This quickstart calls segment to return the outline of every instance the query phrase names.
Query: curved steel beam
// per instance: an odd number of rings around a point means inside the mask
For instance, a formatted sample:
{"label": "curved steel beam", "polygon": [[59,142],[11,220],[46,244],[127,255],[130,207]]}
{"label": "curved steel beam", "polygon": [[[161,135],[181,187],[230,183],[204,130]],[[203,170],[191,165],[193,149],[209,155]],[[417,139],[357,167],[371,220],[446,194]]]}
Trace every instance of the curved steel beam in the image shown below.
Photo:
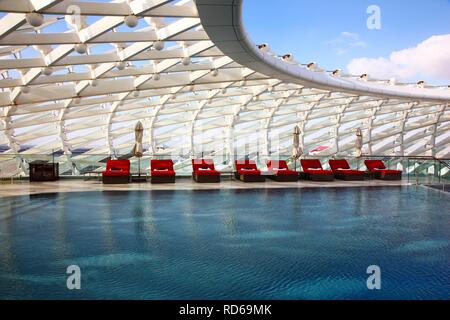
{"label": "curved steel beam", "polygon": [[344,92],[370,96],[379,96],[383,98],[398,98],[410,100],[424,100],[446,102],[450,102],[450,91],[438,89],[411,87],[392,86],[384,84],[368,82],[336,76],[327,73],[310,70],[300,65],[286,62],[270,54],[258,49],[252,41],[244,27],[242,7],[243,0],[230,0],[226,1],[208,0],[201,0],[196,2],[198,13],[204,29],[209,37],[222,52],[232,58],[234,61],[265,75],[288,82],[314,88]]}

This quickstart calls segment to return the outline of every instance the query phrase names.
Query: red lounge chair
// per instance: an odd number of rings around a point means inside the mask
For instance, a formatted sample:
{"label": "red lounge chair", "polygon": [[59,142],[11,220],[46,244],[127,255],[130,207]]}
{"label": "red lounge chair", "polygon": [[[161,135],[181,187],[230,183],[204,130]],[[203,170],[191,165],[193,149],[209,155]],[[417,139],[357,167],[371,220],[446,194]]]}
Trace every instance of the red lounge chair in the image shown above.
{"label": "red lounge chair", "polygon": [[402,172],[403,171],[397,170],[388,170],[384,164],[383,161],[379,160],[365,160],[365,164],[368,170],[372,175],[373,173],[374,178],[382,180],[401,180]]}
{"label": "red lounge chair", "polygon": [[124,184],[129,182],[130,174],[130,160],[107,160],[106,166],[106,170],[102,172],[102,180],[104,184]]}
{"label": "red lounge chair", "polygon": [[334,174],[335,178],[343,180],[352,181],[363,181],[364,179],[365,172],[363,171],[350,169],[350,167],[346,159],[340,159],[338,160],[329,160],[329,163],[330,167]]}
{"label": "red lounge chair", "polygon": [[235,175],[236,179],[240,180],[244,182],[263,182],[265,181],[265,177],[261,175],[261,171],[257,169],[257,167],[254,161],[252,160],[236,160],[235,163],[236,170]]}
{"label": "red lounge chair", "polygon": [[298,181],[299,175],[297,171],[291,170],[288,167],[286,161],[282,160],[269,160],[266,162],[268,170],[270,174],[270,178],[278,182],[293,182]]}
{"label": "red lounge chair", "polygon": [[314,181],[332,181],[334,180],[334,176],[333,171],[329,170],[323,170],[320,160],[316,159],[302,159],[301,161],[301,165],[305,174],[306,179]]}
{"label": "red lounge chair", "polygon": [[196,182],[203,183],[216,183],[220,182],[220,172],[216,171],[215,169],[213,160],[209,159],[192,159],[193,174],[193,178]]}
{"label": "red lounge chair", "polygon": [[151,160],[151,183],[174,183],[175,181],[175,172],[173,168],[173,161],[171,160]]}

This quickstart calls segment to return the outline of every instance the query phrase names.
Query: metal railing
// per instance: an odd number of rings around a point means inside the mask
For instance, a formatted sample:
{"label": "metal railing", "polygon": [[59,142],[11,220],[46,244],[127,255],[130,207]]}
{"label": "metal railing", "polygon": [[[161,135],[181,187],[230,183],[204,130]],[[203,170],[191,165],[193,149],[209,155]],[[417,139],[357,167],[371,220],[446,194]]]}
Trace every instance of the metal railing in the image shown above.
{"label": "metal railing", "polygon": [[[92,174],[99,174],[105,169],[107,160],[113,158],[109,154],[91,154],[87,153],[67,155],[44,154],[14,154],[2,153],[0,157],[0,179],[27,179],[29,163],[36,161],[59,163],[60,177],[81,177]],[[364,159],[378,159],[383,160],[388,168],[402,170],[407,181],[419,184],[449,184],[450,172],[449,159],[422,156],[364,155],[360,158],[331,155],[313,155],[300,157],[303,159],[308,158],[319,158],[325,168],[329,168],[327,160],[339,158],[346,158],[352,168],[356,168],[360,170],[365,170]],[[227,172],[234,171],[234,160],[245,159],[254,160],[261,169],[265,169],[267,160],[287,160],[289,167],[300,171],[300,161],[292,159],[291,155],[281,154],[264,155],[257,152],[243,155],[236,155],[205,153],[196,154],[195,156],[161,154],[163,155],[145,155],[139,159],[128,154],[115,156],[116,158],[129,159],[131,164],[131,172],[138,173],[138,167],[143,175],[150,172],[150,159],[172,159],[178,176],[191,176],[191,158],[208,158],[213,160],[218,170]]]}
{"label": "metal railing", "polygon": [[391,168],[393,167],[402,170],[408,182],[414,182],[418,184],[434,185],[435,184],[446,185],[450,183],[450,167],[448,163],[450,159],[446,158],[439,158],[431,156],[402,156],[380,155],[373,155],[369,156],[364,156],[363,159],[379,159],[385,162],[387,167]]}

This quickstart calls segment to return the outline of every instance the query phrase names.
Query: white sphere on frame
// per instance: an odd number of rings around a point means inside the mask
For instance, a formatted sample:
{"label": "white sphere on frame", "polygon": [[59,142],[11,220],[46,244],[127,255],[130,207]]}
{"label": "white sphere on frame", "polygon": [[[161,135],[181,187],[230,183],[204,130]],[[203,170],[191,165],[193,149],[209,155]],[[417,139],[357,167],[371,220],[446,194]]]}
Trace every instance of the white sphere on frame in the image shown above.
{"label": "white sphere on frame", "polygon": [[50,76],[52,74],[53,70],[51,67],[44,67],[42,70],[42,74],[47,75],[45,76]]}
{"label": "white sphere on frame", "polygon": [[44,18],[42,14],[36,12],[26,13],[26,19],[27,23],[31,25],[33,27],[38,27],[42,25],[44,21]]}
{"label": "white sphere on frame", "polygon": [[211,74],[213,77],[217,77],[219,73],[220,72],[216,69],[214,69],[211,71]]}
{"label": "white sphere on frame", "polygon": [[128,27],[133,28],[137,26],[139,21],[138,17],[134,15],[129,15],[125,17],[124,20],[125,23]]}
{"label": "white sphere on frame", "polygon": [[153,47],[155,50],[160,51],[164,49],[164,42],[162,41],[157,40],[159,41],[154,42]]}
{"label": "white sphere on frame", "polygon": [[80,44],[76,44],[74,50],[75,48],[75,51],[79,54],[85,54],[87,51],[87,45],[83,43],[78,43]]}
{"label": "white sphere on frame", "polygon": [[98,84],[98,80],[97,79],[93,79],[90,81],[90,85],[93,87],[96,87]]}
{"label": "white sphere on frame", "polygon": [[190,57],[183,57],[181,63],[182,61],[182,65],[187,66],[189,65],[191,60],[190,61]]}
{"label": "white sphere on frame", "polygon": [[161,76],[161,75],[157,73],[153,75],[153,80],[157,81],[160,80]]}
{"label": "white sphere on frame", "polygon": [[124,70],[126,66],[126,63],[122,61],[116,63],[116,68],[119,70]]}
{"label": "white sphere on frame", "polygon": [[22,86],[20,90],[21,90],[22,93],[27,94],[29,93],[31,89],[30,88],[29,86]]}
{"label": "white sphere on frame", "polygon": [[133,92],[133,96],[136,98],[138,98],[140,94],[140,92],[136,90]]}

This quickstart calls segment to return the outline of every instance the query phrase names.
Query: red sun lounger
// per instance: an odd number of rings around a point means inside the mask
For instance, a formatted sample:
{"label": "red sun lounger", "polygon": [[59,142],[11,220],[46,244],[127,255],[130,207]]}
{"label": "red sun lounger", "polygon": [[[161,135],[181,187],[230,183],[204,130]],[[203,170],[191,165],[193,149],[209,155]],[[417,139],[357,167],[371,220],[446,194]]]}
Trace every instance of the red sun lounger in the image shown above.
{"label": "red sun lounger", "polygon": [[306,179],[314,181],[332,181],[334,180],[334,176],[333,171],[329,170],[324,170],[319,159],[303,159],[300,161],[302,167],[305,174]]}
{"label": "red sun lounger", "polygon": [[257,168],[255,161],[251,160],[236,160],[235,162],[235,166],[236,170],[235,175],[236,179],[237,179],[244,182],[263,182],[265,181],[265,177],[261,175],[261,171]]}
{"label": "red sun lounger", "polygon": [[369,172],[373,175],[375,179],[386,180],[401,180],[402,172],[403,171],[397,170],[388,170],[382,160],[365,160],[365,164]]}
{"label": "red sun lounger", "polygon": [[130,176],[130,160],[107,160],[106,166],[106,170],[102,172],[102,180],[104,184],[124,184],[129,182]]}
{"label": "red sun lounger", "polygon": [[194,180],[199,183],[216,183],[220,182],[220,173],[215,168],[213,160],[209,159],[192,159],[193,177]]}
{"label": "red sun lounger", "polygon": [[365,172],[360,170],[355,170],[351,169],[347,161],[348,160],[342,159],[334,160],[329,160],[329,163],[330,167],[334,174],[335,178],[343,180],[352,181],[360,181],[364,180],[364,178]]}
{"label": "red sun lounger", "polygon": [[291,170],[289,169],[285,160],[269,160],[266,162],[269,173],[269,178],[274,180],[278,182],[293,182],[298,181],[299,177],[299,175],[297,171]]}
{"label": "red sun lounger", "polygon": [[175,181],[175,172],[173,168],[173,161],[171,160],[151,160],[151,183],[174,183]]}

